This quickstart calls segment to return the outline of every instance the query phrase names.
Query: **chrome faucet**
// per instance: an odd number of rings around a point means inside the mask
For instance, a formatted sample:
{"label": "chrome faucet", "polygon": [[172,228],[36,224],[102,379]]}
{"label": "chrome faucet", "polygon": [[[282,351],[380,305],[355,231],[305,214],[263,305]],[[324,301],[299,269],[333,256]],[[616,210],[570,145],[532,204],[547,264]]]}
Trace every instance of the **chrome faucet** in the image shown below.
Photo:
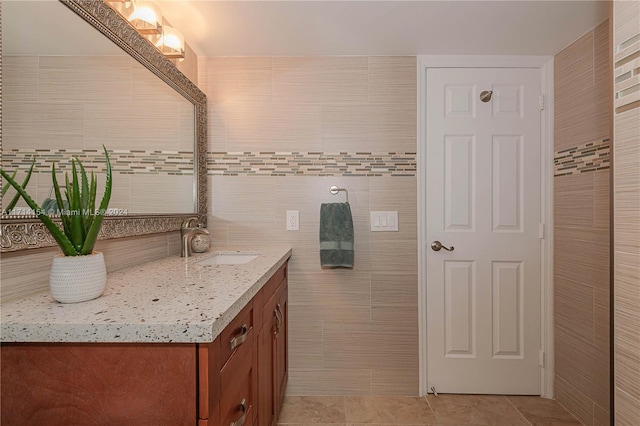
{"label": "chrome faucet", "polygon": [[192,225],[193,221],[198,221],[199,218],[194,216],[195,217],[190,217],[184,220],[181,226],[181,257],[187,257],[191,256],[192,252],[192,241],[195,236],[200,234],[209,235],[209,231],[207,229],[203,228],[201,223],[197,222],[195,227]]}

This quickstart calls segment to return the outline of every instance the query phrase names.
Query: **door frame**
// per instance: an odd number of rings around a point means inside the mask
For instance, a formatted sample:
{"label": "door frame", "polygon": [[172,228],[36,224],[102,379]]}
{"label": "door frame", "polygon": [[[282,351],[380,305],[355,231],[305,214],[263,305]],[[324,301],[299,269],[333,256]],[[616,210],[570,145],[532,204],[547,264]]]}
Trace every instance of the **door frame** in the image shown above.
{"label": "door frame", "polygon": [[544,226],[544,236],[541,247],[541,349],[544,353],[544,359],[541,359],[541,397],[553,398],[554,373],[553,316],[553,169],[554,140],[553,77],[553,56],[528,56],[418,55],[417,60],[417,132],[418,138],[417,155],[418,271],[419,370],[419,391],[421,396],[429,393],[427,371],[427,274],[426,259],[428,242],[426,238],[427,221],[426,216],[426,115],[426,73],[429,68],[530,68],[539,69],[541,74],[541,88],[544,99],[544,109],[541,116],[541,219]]}

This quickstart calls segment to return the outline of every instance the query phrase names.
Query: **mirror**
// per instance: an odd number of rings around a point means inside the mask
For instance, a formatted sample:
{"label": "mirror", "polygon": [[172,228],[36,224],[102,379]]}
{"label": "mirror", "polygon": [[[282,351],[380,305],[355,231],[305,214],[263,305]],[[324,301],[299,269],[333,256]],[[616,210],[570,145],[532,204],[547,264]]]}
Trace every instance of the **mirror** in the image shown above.
{"label": "mirror", "polygon": [[[51,163],[55,162],[59,171],[58,180],[64,182],[64,172],[71,170],[71,158],[78,157],[87,170],[98,174],[98,194],[102,194],[105,164],[102,144],[109,150],[113,171],[113,185],[109,216],[104,223],[101,238],[111,238],[177,230],[184,217],[198,215],[204,223],[206,216],[206,97],[179,70],[104,2],[83,2],[76,0],[56,1],[2,1],[2,167],[9,171],[19,170],[15,178],[21,183],[34,158],[36,162],[26,191],[40,204],[52,195]],[[51,238],[21,199],[13,210],[2,215],[1,249],[7,251],[53,245]],[[11,187],[2,202],[3,212],[16,191]]]}

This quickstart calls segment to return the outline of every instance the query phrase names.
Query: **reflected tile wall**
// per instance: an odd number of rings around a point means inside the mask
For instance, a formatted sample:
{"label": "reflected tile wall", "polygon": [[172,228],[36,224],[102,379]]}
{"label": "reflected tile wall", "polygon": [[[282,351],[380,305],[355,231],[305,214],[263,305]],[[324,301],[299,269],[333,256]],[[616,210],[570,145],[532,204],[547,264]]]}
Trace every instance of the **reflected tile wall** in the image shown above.
{"label": "reflected tile wall", "polygon": [[[215,245],[255,247],[285,243],[293,248],[289,278],[290,369],[288,391],[289,395],[416,395],[418,391],[417,298],[416,77],[416,57],[220,58],[200,58],[199,82],[209,99],[209,152],[208,165],[211,200],[208,225]],[[318,234],[320,203],[344,201],[345,194],[331,195],[329,189],[333,184],[347,189],[354,220],[355,244],[355,264],[352,270],[324,270],[320,267]],[[370,233],[369,210],[399,210],[399,232]],[[299,210],[301,231],[285,231],[285,211]]]}

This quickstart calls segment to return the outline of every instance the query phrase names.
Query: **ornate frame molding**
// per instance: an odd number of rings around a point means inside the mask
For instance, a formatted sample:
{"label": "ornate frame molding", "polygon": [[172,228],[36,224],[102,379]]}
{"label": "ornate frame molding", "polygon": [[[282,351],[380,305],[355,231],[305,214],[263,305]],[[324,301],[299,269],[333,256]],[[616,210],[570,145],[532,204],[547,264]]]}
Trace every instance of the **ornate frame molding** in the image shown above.
{"label": "ornate frame molding", "polygon": [[[206,227],[207,215],[207,173],[206,166],[207,144],[207,114],[206,95],[146,39],[139,34],[128,22],[102,0],[58,0],[111,40],[183,96],[195,106],[196,145],[194,152],[194,172],[197,177],[194,181],[194,196],[197,213],[190,214],[133,215],[125,217],[106,217],[98,239],[109,239],[127,237],[178,230],[185,218],[197,216]],[[42,223],[36,217],[11,217],[3,216],[0,225],[0,252],[8,252],[27,249],[55,246],[55,242]],[[0,36],[0,96],[2,92],[1,71],[2,41]],[[0,153],[2,149],[2,129],[0,123]],[[2,111],[0,102],[0,120]]]}

